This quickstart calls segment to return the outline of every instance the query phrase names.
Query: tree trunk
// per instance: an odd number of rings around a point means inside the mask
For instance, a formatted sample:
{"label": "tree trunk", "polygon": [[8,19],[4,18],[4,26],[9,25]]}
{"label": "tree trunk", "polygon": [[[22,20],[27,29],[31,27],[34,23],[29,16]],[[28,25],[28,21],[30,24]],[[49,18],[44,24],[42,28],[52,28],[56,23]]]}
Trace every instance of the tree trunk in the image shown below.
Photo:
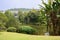
{"label": "tree trunk", "polygon": [[50,16],[53,26],[53,33],[51,34],[55,35],[58,35],[58,31],[57,22],[58,18],[57,20],[56,12],[52,11],[50,14]]}

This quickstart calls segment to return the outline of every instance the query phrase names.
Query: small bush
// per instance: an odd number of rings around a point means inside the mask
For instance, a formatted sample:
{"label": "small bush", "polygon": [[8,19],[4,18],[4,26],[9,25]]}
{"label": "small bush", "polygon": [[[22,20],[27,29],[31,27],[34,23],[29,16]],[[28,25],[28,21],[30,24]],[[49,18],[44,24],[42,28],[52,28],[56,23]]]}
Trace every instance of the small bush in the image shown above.
{"label": "small bush", "polygon": [[17,30],[18,33],[24,33],[29,34],[33,34],[37,31],[35,29],[29,26],[21,26],[23,27],[19,27]]}
{"label": "small bush", "polygon": [[14,27],[10,27],[6,30],[9,32],[16,32],[16,28]]}

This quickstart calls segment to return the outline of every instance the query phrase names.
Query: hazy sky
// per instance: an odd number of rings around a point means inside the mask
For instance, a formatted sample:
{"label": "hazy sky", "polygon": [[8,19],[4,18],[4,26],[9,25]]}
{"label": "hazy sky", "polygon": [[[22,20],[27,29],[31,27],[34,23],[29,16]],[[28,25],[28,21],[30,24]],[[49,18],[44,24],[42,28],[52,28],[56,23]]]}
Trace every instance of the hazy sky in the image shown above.
{"label": "hazy sky", "polygon": [[38,4],[41,4],[41,0],[0,0],[0,10],[3,10],[13,8],[39,8]]}

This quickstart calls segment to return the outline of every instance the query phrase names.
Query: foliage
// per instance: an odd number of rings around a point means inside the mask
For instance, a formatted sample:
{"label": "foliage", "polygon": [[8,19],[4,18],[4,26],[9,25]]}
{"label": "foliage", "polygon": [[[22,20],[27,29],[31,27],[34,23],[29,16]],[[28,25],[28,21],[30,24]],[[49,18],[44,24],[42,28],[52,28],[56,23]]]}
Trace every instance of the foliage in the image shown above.
{"label": "foliage", "polygon": [[6,31],[6,26],[5,28],[2,24],[2,27],[0,24],[0,31]]}
{"label": "foliage", "polygon": [[[41,27],[40,27],[42,24],[46,24],[46,18],[44,12],[42,10],[35,10],[35,9],[30,10],[29,12],[22,12],[22,11],[18,11],[18,13],[17,13],[17,18],[14,16],[13,12],[10,11],[9,10],[5,11],[4,15],[3,13],[1,13],[1,17],[0,17],[1,19],[0,20],[2,21],[0,22],[1,26],[7,27],[6,28],[9,31],[13,30],[13,28],[11,28],[12,27],[16,28],[17,29],[17,32],[21,32],[22,31],[23,33],[27,33],[27,34],[37,34],[38,31],[40,33],[40,31],[39,30],[43,31],[41,29]],[[28,27],[32,25],[37,25],[35,29],[35,26],[32,26],[32,27]],[[24,26],[24,27],[22,25],[29,25],[27,27]],[[36,29],[39,29],[39,30],[36,30]],[[43,28],[44,29],[45,27]],[[21,25],[21,24],[23,24]],[[32,28],[32,27],[34,27]],[[38,28],[39,27],[39,28]],[[40,29],[39,29],[40,28]],[[13,32],[13,31],[12,32]]]}
{"label": "foliage", "polygon": [[[48,27],[48,32],[52,35],[60,35],[59,31],[60,25],[59,26],[60,22],[58,21],[60,21],[59,17],[60,19],[60,17],[56,16],[59,15],[60,11],[60,0],[50,0],[48,1],[50,2],[46,3],[42,0],[43,6],[44,4],[43,9],[45,13],[48,18],[47,17],[48,22],[47,20],[48,25],[47,23]],[[51,30],[52,30],[52,31],[51,32]]]}
{"label": "foliage", "polygon": [[5,25],[8,20],[9,19],[5,16],[7,15],[4,15],[1,11],[0,13],[0,23],[4,25]]}
{"label": "foliage", "polygon": [[9,32],[16,32],[16,28],[14,27],[10,27],[6,30]]}
{"label": "foliage", "polygon": [[28,16],[29,20],[29,23],[37,23],[38,21],[39,16],[37,12],[36,14],[36,10],[32,10],[34,11],[30,11],[27,16]]}
{"label": "foliage", "polygon": [[8,28],[8,27],[12,26],[17,28],[19,25],[19,20],[14,16],[12,12],[8,11],[6,11],[5,14],[8,18],[8,21],[5,26]]}
{"label": "foliage", "polygon": [[1,11],[0,13],[0,31],[6,30],[6,27],[5,26],[8,20],[8,19],[5,14],[4,15]]}
{"label": "foliage", "polygon": [[22,23],[24,22],[24,15],[22,11],[18,11],[18,18],[21,24]]}
{"label": "foliage", "polygon": [[29,26],[23,26],[17,29],[18,34],[19,33],[24,33],[29,34],[33,34],[37,31],[35,29]]}

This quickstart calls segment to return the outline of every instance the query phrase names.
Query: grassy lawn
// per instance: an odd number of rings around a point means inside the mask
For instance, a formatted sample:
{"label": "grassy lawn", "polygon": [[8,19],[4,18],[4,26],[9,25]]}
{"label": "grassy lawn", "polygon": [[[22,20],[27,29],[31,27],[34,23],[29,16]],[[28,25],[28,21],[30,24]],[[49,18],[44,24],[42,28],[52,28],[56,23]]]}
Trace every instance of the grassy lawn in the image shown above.
{"label": "grassy lawn", "polygon": [[5,32],[0,32],[0,40],[60,40],[60,36],[37,36],[33,35],[21,34],[17,33]]}

